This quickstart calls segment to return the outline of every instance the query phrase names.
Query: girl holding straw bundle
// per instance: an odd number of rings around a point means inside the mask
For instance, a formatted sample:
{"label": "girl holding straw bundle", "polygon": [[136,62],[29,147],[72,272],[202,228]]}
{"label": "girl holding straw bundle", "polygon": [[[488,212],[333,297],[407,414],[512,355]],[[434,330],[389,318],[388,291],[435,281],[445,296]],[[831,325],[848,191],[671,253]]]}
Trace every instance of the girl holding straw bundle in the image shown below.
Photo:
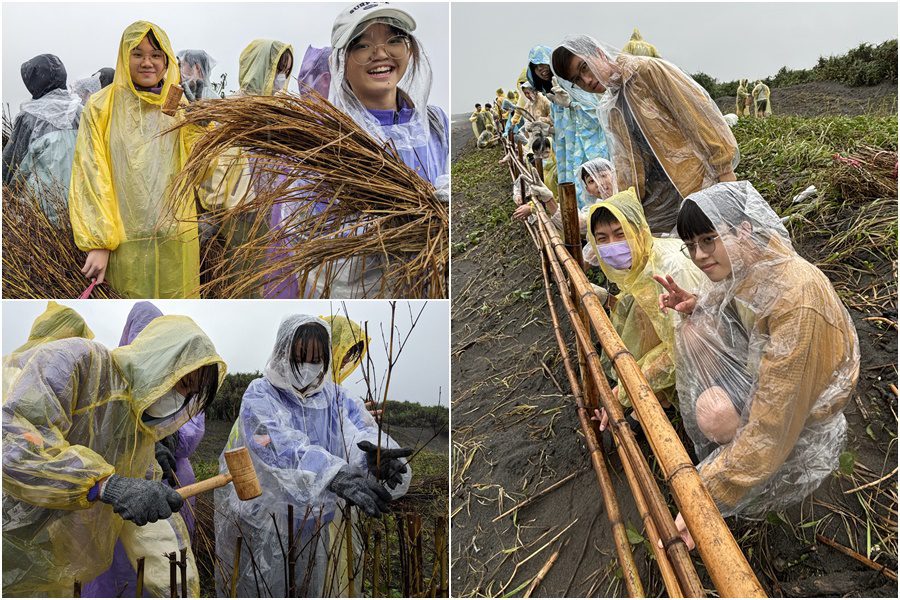
{"label": "girl holding straw bundle", "polygon": [[[404,163],[436,188],[439,199],[449,199],[449,119],[439,107],[428,104],[432,80],[431,66],[422,44],[412,33],[417,26],[413,17],[404,10],[384,4],[363,2],[346,9],[337,16],[332,33],[332,50],[329,60],[331,75],[329,101],[352,118],[375,139],[392,145]],[[347,297],[365,297],[375,294],[382,274],[376,257],[340,261],[321,269],[312,286],[316,296]]]}
{"label": "girl holding straw bundle", "polygon": [[69,197],[69,210],[76,245],[88,254],[81,273],[100,284],[106,279],[125,298],[171,298],[196,297],[199,283],[199,247],[193,197],[177,198],[166,207],[165,193],[170,183],[184,165],[196,137],[204,130],[195,126],[172,130],[179,118],[165,114],[162,109],[170,91],[180,80],[178,63],[167,35],[160,27],[145,21],[138,21],[127,27],[121,38],[113,83],[90,97],[84,110],[77,138]]}

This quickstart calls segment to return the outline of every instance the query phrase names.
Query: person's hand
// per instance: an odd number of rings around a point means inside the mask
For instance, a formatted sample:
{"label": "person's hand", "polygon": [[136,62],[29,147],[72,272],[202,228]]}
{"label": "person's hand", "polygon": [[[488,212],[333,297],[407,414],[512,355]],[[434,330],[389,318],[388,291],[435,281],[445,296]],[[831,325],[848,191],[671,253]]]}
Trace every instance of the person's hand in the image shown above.
{"label": "person's hand", "polygon": [[[689,551],[695,549],[695,543],[680,512],[679,512],[674,522],[677,529],[678,533],[682,538],[686,545]],[[663,548],[663,541],[660,539],[657,544],[659,548]]]}
{"label": "person's hand", "polygon": [[653,275],[653,277],[666,291],[659,295],[659,308],[663,313],[667,313],[668,308],[687,314],[691,314],[696,306],[696,296],[680,288],[673,278],[669,274],[664,278],[658,275]]}
{"label": "person's hand", "polygon": [[542,183],[537,180],[535,183],[528,185],[527,194],[535,197],[542,202],[546,202],[553,199],[553,194],[551,190]]}
{"label": "person's hand", "polygon": [[598,428],[601,432],[605,431],[608,424],[608,415],[605,408],[600,408],[594,409],[594,414],[590,419],[599,423]]}
{"label": "person's hand", "polygon": [[89,279],[95,279],[98,285],[103,283],[109,259],[110,251],[105,249],[96,249],[89,251],[84,265],[80,272]]}
{"label": "person's hand", "polygon": [[366,458],[368,469],[377,479],[385,481],[390,489],[396,488],[403,480],[402,476],[409,470],[405,462],[399,459],[410,456],[413,452],[413,448],[398,448],[394,449],[384,448],[379,449],[376,445],[368,441],[358,442],[357,446],[366,453]]}
{"label": "person's hand", "polygon": [[550,101],[559,106],[565,108],[569,107],[571,104],[571,97],[561,86],[557,85],[552,87],[550,93],[546,95]]}
{"label": "person's hand", "polygon": [[129,520],[140,526],[168,518],[175,511],[180,510],[184,501],[181,495],[173,489],[160,481],[121,477],[113,473],[103,485],[100,497],[101,501],[113,506],[114,511],[124,519]]}
{"label": "person's hand", "polygon": [[515,219],[522,221],[526,220],[533,213],[532,208],[530,204],[526,203],[519,206],[514,212],[512,216]]}
{"label": "person's hand", "polygon": [[163,472],[163,477],[173,488],[178,486],[178,482],[175,474],[176,468],[176,460],[174,454],[175,448],[177,445],[177,432],[157,442],[155,446],[155,457]]}
{"label": "person's hand", "polygon": [[352,470],[349,465],[343,465],[328,485],[328,489],[351,504],[357,506],[371,517],[379,517],[388,510],[388,504],[391,499],[390,493],[380,484],[369,480],[363,475]]}
{"label": "person's hand", "polygon": [[379,421],[383,411],[382,409],[376,409],[376,401],[365,402],[365,407],[376,421]]}

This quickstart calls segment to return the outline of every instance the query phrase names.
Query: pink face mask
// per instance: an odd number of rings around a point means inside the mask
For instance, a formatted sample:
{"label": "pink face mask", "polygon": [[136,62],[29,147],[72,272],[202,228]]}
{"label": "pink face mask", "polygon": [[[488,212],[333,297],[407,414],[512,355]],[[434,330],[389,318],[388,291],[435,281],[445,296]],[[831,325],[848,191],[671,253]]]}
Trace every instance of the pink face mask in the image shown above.
{"label": "pink face mask", "polygon": [[625,270],[630,269],[632,262],[632,257],[630,248],[626,240],[603,245],[598,245],[597,249],[601,260],[613,268],[619,270]]}

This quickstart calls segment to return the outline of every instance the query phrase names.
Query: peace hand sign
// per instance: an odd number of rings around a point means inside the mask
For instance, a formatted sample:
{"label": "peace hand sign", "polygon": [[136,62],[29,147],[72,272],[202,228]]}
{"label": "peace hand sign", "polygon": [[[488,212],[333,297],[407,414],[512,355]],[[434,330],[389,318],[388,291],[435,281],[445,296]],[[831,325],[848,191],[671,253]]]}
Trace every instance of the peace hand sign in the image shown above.
{"label": "peace hand sign", "polygon": [[658,275],[653,275],[653,278],[667,291],[659,295],[659,308],[663,313],[667,313],[667,309],[671,308],[679,312],[686,314],[692,313],[696,305],[696,296],[682,289],[669,274],[664,278]]}

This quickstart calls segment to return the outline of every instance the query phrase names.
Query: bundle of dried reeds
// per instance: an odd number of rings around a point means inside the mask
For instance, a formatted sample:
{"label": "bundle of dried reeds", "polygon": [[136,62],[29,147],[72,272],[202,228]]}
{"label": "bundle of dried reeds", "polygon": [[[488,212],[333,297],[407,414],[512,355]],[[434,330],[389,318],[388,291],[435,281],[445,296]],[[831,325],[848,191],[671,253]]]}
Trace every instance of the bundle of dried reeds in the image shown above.
{"label": "bundle of dried reeds", "polygon": [[[38,189],[25,185],[3,187],[2,216],[3,241],[2,246],[2,293],[4,298],[58,298],[78,298],[89,284],[80,271],[87,255],[75,246],[71,224],[68,215],[67,200],[64,190],[58,186],[48,186]],[[116,298],[120,297],[107,283],[94,288],[92,296],[96,298]],[[53,224],[47,214],[59,215],[58,222]]]}
{"label": "bundle of dried reeds", "polygon": [[[246,97],[197,103],[188,111],[182,126],[216,123],[197,143],[171,194],[172,199],[190,197],[208,178],[211,165],[244,169],[254,181],[230,210],[215,212],[220,231],[241,232],[226,239],[225,261],[205,260],[208,265],[200,291],[202,296],[241,297],[256,295],[265,286],[276,286],[296,276],[302,295],[306,289],[317,288],[317,295],[328,295],[339,271],[347,279],[348,259],[355,264],[349,286],[357,287],[365,276],[365,291],[353,295],[369,297],[446,298],[449,249],[449,206],[435,197],[435,188],[404,164],[393,146],[373,139],[348,116],[313,93],[304,96]],[[275,227],[271,221],[272,211],[283,216]]]}

